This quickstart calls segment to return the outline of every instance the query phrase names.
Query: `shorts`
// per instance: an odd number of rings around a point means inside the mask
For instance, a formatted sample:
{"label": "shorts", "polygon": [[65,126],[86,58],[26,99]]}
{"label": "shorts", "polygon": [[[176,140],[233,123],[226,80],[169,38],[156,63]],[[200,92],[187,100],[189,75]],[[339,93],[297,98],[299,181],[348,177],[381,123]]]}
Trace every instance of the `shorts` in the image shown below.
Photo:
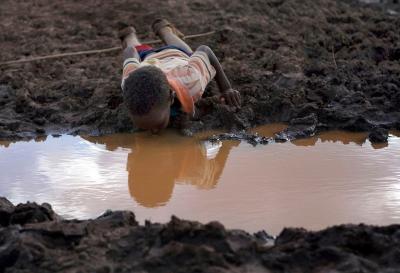
{"label": "shorts", "polygon": [[163,46],[159,48],[154,49],[153,47],[143,44],[145,45],[140,45],[135,47],[141,59],[142,62],[149,54],[154,53],[160,52],[166,49],[176,49],[181,51],[191,57],[192,53],[188,52],[185,50],[179,47],[173,45]]}

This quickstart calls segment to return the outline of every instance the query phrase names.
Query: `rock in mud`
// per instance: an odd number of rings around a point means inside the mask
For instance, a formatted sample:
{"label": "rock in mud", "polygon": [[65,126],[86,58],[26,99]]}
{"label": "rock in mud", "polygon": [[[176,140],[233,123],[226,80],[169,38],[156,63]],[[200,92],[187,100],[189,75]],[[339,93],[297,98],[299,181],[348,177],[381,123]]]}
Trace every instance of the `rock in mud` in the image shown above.
{"label": "rock in mud", "polygon": [[10,218],[15,209],[14,205],[8,200],[6,198],[2,197],[0,197],[0,226],[8,226],[10,222]]}
{"label": "rock in mud", "polygon": [[242,131],[243,132],[231,133],[225,133],[217,135],[214,135],[208,138],[207,139],[207,140],[212,142],[216,142],[224,140],[231,140],[244,141],[254,146],[261,144],[265,145],[270,143],[270,142],[274,139],[263,136],[261,136],[256,133],[255,134],[249,133]]}
{"label": "rock in mud", "polygon": [[376,127],[369,133],[368,138],[372,143],[383,143],[388,141],[388,138],[389,132],[387,129],[380,127]]}
{"label": "rock in mud", "polygon": [[318,122],[316,114],[312,113],[309,115],[304,117],[292,119],[290,122],[289,127],[283,131],[277,134],[274,139],[277,142],[281,142],[290,141],[296,139],[308,137],[315,135],[317,127],[317,122]]}

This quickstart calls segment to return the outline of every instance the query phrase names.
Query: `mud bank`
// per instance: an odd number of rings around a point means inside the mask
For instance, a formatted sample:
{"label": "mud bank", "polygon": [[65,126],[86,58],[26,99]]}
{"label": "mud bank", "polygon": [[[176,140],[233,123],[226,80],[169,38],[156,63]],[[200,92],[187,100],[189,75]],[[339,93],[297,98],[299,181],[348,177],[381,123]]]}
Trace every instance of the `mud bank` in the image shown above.
{"label": "mud bank", "polygon": [[345,225],[332,227],[318,232],[310,232],[303,229],[284,229],[275,240],[263,231],[252,235],[240,230],[227,230],[218,221],[204,224],[182,220],[173,217],[169,223],[161,224],[147,222],[143,225],[139,225],[132,212],[124,211],[107,212],[93,220],[64,220],[54,212],[49,204],[38,205],[34,203],[14,205],[4,198],[0,198],[0,272],[57,272],[61,271],[76,272],[375,272],[397,272],[400,267],[399,253],[400,249],[400,225],[377,227],[361,225]]}
{"label": "mud bank", "polygon": [[[148,2],[129,0],[100,2],[93,0],[83,1],[53,1],[45,0],[24,2],[5,0],[0,3],[0,39],[1,47],[0,62],[25,57],[117,46],[116,28],[119,22],[132,22],[137,28],[142,39],[153,38],[149,26],[154,18],[161,16],[172,19],[183,32],[190,34],[214,30],[219,32],[214,36],[190,41],[193,47],[206,43],[215,50],[233,84],[242,93],[243,105],[242,109],[232,109],[206,99],[197,104],[199,117],[188,125],[185,134],[212,128],[241,129],[272,122],[288,122],[291,126],[280,136],[285,139],[293,139],[329,129],[342,129],[354,131],[376,131],[372,139],[385,139],[386,129],[400,129],[400,64],[398,3],[391,1],[381,4],[368,5],[355,1],[322,0],[314,1],[289,0],[253,1],[212,0],[192,1],[165,1],[157,0]],[[0,67],[0,139],[15,139],[62,133],[99,135],[108,133],[134,131],[123,105],[120,89],[121,58],[116,53],[92,56],[75,57]],[[205,97],[213,95],[217,89],[214,83],[206,92]]]}

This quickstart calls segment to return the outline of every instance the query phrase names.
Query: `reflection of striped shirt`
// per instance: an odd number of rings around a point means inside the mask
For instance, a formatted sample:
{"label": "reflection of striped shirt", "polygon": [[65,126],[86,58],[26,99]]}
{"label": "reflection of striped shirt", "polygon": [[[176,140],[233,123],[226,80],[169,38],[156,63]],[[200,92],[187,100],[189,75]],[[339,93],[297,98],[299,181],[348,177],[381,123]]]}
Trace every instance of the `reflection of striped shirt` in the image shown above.
{"label": "reflection of striped shirt", "polygon": [[177,97],[181,103],[184,111],[193,114],[194,110],[194,106],[193,103],[200,99],[207,85],[214,77],[216,73],[215,69],[210,63],[209,59],[206,53],[199,51],[194,52],[190,57],[182,51],[175,49],[166,49],[160,52],[150,54],[141,62],[135,58],[130,58],[125,60],[123,68],[122,87],[124,86],[124,81],[133,71],[142,66],[149,65],[153,65],[159,67],[165,74],[171,87],[176,93]]}

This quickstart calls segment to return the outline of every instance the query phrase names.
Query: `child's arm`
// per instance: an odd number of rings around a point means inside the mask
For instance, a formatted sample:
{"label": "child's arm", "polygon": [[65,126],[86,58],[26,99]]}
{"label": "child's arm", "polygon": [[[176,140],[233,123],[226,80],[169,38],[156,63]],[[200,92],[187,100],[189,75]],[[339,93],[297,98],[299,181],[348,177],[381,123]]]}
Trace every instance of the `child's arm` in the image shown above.
{"label": "child's arm", "polygon": [[216,72],[215,78],[220,91],[222,96],[226,101],[230,105],[237,106],[235,107],[240,107],[241,103],[240,98],[240,93],[236,90],[232,89],[232,87],[218,59],[212,50],[208,46],[202,45],[195,51],[200,51],[206,53],[210,61],[211,65],[215,68]]}

